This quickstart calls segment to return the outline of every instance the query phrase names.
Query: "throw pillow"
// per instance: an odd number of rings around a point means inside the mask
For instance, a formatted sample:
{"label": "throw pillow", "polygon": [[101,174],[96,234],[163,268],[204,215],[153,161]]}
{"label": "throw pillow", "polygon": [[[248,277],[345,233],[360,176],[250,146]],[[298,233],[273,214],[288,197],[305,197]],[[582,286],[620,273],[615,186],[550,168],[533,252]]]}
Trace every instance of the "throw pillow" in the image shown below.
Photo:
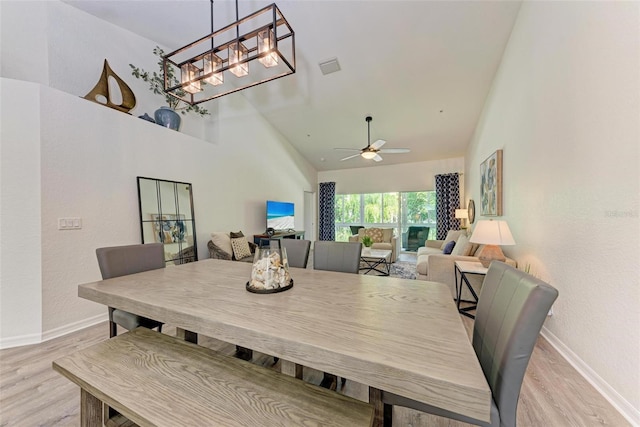
{"label": "throw pillow", "polygon": [[445,246],[443,250],[443,254],[451,254],[451,253],[453,249],[456,244],[456,242],[452,240],[452,241],[449,242],[445,244]]}
{"label": "throw pillow", "polygon": [[245,237],[242,232],[243,231],[239,231],[237,232],[230,232],[229,235],[232,240],[234,238]]}
{"label": "throw pillow", "polygon": [[208,246],[210,258],[217,259],[228,260],[232,260],[232,253],[228,253],[212,242],[214,241],[209,241]]}
{"label": "throw pillow", "polygon": [[443,249],[447,242],[453,241],[456,242],[460,235],[466,235],[466,230],[449,230],[441,246],[441,249]]}
{"label": "throw pillow", "polygon": [[233,253],[236,260],[240,260],[246,257],[251,256],[251,253],[249,245],[245,237],[239,237],[235,238],[231,238],[231,244],[233,249]]}
{"label": "throw pillow", "polygon": [[225,252],[230,256],[233,255],[233,250],[231,244],[230,237],[228,233],[220,232],[211,233],[211,241],[219,248]]}
{"label": "throw pillow", "polygon": [[385,228],[380,230],[382,230],[382,242],[391,242],[394,233],[394,229],[392,228]]}
{"label": "throw pillow", "polygon": [[453,250],[450,255],[469,255],[469,253],[464,253],[467,248],[466,247],[468,243],[468,239],[466,235],[461,235],[457,240]]}
{"label": "throw pillow", "polygon": [[378,228],[368,228],[363,231],[361,237],[367,236],[371,237],[372,242],[375,243],[379,243],[383,242],[383,234],[382,229]]}

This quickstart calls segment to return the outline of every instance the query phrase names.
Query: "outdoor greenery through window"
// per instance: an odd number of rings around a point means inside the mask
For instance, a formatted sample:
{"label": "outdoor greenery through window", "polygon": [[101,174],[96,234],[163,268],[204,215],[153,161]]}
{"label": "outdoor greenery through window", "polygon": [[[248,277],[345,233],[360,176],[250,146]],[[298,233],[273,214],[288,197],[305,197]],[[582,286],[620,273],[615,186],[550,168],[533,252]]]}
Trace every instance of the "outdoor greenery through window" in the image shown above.
{"label": "outdoor greenery through window", "polygon": [[424,241],[428,238],[435,238],[436,220],[436,206],[435,191],[425,191],[421,192],[400,192],[356,194],[339,194],[335,196],[335,213],[336,241],[347,241],[352,234],[357,234],[357,226],[367,227],[394,228],[396,237],[401,241],[401,249],[415,251],[419,247],[424,245]]}

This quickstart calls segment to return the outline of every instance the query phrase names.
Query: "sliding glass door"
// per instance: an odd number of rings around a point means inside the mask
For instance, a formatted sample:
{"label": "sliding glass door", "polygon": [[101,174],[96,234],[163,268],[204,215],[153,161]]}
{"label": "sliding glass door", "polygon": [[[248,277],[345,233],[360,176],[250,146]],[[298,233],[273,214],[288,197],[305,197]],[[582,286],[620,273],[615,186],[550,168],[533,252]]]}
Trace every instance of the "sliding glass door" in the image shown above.
{"label": "sliding glass door", "polygon": [[424,240],[431,235],[431,230],[435,230],[435,192],[431,191],[424,192],[399,192],[355,194],[337,194],[335,206],[336,210],[335,224],[337,241],[348,241],[349,236],[356,234],[359,226],[369,227],[394,228],[396,237],[401,240],[403,250],[415,250],[418,246],[424,246]]}

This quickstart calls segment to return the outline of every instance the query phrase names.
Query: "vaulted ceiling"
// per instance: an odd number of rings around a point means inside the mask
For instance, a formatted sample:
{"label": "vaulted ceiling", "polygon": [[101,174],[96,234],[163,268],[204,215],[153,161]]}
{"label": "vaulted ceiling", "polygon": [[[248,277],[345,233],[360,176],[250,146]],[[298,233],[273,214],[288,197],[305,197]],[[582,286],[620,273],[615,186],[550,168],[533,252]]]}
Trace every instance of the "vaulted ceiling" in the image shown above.
{"label": "vaulted ceiling", "polygon": [[[399,0],[369,1],[293,0],[276,3],[295,31],[297,68],[296,74],[241,92],[264,116],[319,171],[433,160],[463,156],[477,123],[520,7],[520,1],[405,1]],[[169,49],[176,49],[208,34],[210,29],[209,11],[210,3],[205,0],[129,1],[107,0],[65,0],[71,5],[156,42]],[[349,152],[334,150],[335,146],[360,149],[367,145],[366,115],[371,115],[371,141],[384,138],[387,142],[384,148],[410,148],[409,154],[382,154],[383,162],[376,162],[358,157],[340,162]],[[235,2],[226,0],[214,2],[215,30],[231,22],[235,14]],[[270,3],[261,1],[239,1],[239,13],[242,17]],[[318,65],[321,61],[336,57],[342,70],[323,76]]]}

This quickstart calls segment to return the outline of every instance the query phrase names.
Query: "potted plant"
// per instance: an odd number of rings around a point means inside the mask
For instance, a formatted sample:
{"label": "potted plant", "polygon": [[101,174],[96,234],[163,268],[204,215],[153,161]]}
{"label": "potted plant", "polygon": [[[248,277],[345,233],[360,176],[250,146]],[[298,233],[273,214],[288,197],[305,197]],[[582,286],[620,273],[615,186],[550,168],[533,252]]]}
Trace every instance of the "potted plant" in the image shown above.
{"label": "potted plant", "polygon": [[362,242],[365,247],[369,248],[372,244],[373,242],[371,237],[369,236],[365,236],[362,238]]}
{"label": "potted plant", "polygon": [[[159,57],[158,65],[160,71],[151,73],[132,64],[129,64],[132,69],[132,75],[137,78],[149,83],[149,88],[154,94],[163,95],[168,106],[164,106],[157,110],[154,114],[156,122],[163,126],[170,127],[176,130],[179,126],[180,122],[180,117],[175,111],[180,111],[183,115],[190,111],[203,116],[211,114],[207,110],[197,105],[190,105],[164,92],[164,81],[163,62],[164,50],[157,46],[153,50],[154,54]],[[167,69],[167,77],[171,87],[180,83],[175,74],[173,67],[169,66]],[[178,96],[183,96],[187,93],[183,91],[177,91]]]}

